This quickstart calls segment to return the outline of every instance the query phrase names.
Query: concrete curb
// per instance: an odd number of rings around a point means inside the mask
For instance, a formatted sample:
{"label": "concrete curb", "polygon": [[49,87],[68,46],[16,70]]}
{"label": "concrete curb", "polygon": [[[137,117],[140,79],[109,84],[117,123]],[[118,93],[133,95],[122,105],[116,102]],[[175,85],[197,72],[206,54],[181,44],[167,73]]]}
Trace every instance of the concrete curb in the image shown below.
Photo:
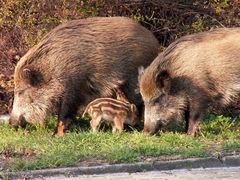
{"label": "concrete curb", "polygon": [[118,164],[98,166],[86,167],[70,167],[64,168],[48,169],[28,171],[16,172],[18,173],[10,172],[5,172],[0,173],[3,178],[7,177],[11,179],[24,178],[32,178],[52,176],[63,175],[67,176],[71,176],[87,174],[96,174],[115,173],[126,172],[131,173],[149,171],[154,171],[158,170],[158,171],[178,169],[206,168],[221,167],[233,167],[240,166],[240,155],[236,156],[227,156],[220,159],[215,157],[205,158],[194,158],[182,160],[164,161],[158,161],[150,163],[148,162],[142,162],[130,164]]}

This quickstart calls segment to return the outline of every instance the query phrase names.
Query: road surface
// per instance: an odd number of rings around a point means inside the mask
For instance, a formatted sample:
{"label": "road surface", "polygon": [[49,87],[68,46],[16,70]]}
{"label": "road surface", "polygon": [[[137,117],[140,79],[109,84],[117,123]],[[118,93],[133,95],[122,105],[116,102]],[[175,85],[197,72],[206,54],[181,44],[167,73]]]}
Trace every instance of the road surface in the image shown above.
{"label": "road surface", "polygon": [[149,180],[147,179],[156,180],[212,180],[216,179],[225,180],[240,180],[240,167],[234,167],[228,168],[224,167],[226,168],[210,168],[202,169],[204,168],[192,169],[175,170],[167,171],[154,171],[135,173],[116,173],[110,174],[88,175],[81,175],[73,177],[67,175],[67,173],[64,177],[63,175],[59,176],[49,177],[42,177],[36,179],[47,180],[56,180],[54,179],[63,180],[90,180],[94,179],[99,180],[132,180],[130,179],[137,180]]}

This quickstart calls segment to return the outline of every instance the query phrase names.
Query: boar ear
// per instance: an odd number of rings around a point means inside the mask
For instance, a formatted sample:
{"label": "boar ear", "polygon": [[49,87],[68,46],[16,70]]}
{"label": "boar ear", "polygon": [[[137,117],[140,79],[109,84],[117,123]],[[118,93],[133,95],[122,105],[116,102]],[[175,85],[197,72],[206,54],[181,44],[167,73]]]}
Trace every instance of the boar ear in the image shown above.
{"label": "boar ear", "polygon": [[137,110],[137,108],[135,104],[131,104],[131,110],[132,112],[136,112]]}
{"label": "boar ear", "polygon": [[138,87],[134,89],[134,93],[136,94],[140,94],[140,88]]}
{"label": "boar ear", "polygon": [[166,92],[168,92],[170,87],[170,76],[168,71],[166,70],[161,71],[158,75],[157,73],[156,80],[156,84]]}
{"label": "boar ear", "polygon": [[30,68],[26,68],[24,69],[23,69],[22,73],[22,77],[23,79],[26,83],[32,85],[30,86],[35,86],[39,84],[42,78],[41,79],[40,73],[37,72],[37,71],[29,69]]}
{"label": "boar ear", "polygon": [[24,69],[23,69],[22,73],[22,77],[25,81],[25,79],[30,79],[31,75],[31,70],[27,68],[26,68]]}
{"label": "boar ear", "polygon": [[141,67],[138,67],[138,79],[137,88],[135,90],[135,94],[140,94],[140,87],[139,86],[141,78],[145,70],[143,66],[139,66]]}
{"label": "boar ear", "polygon": [[141,77],[143,74],[145,70],[143,66],[139,66],[141,67],[138,67],[138,83],[140,81]]}

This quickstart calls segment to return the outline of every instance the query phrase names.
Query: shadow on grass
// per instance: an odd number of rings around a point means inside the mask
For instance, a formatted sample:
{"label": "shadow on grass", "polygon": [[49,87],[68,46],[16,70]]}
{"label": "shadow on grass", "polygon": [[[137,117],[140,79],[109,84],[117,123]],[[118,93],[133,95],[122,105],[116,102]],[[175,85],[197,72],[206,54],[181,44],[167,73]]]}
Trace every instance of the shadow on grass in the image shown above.
{"label": "shadow on grass", "polygon": [[[72,122],[69,127],[67,131],[72,132],[76,132],[91,131],[91,129],[90,122],[91,118],[87,116],[88,117],[78,117],[73,121]],[[142,131],[143,129],[143,121],[142,121],[133,127],[129,125],[125,124],[124,125],[124,131],[127,132],[138,131]],[[108,123],[104,123],[106,122],[100,124],[99,131],[103,132],[107,132],[112,131],[112,126]]]}
{"label": "shadow on grass", "polygon": [[[226,133],[237,131],[239,131],[240,123],[240,122],[239,118],[233,118],[221,116],[216,116],[212,114],[207,114],[203,121],[201,123],[197,132],[197,137],[201,136],[205,137],[210,135],[215,136],[217,136]],[[90,117],[86,116],[88,117],[76,117],[71,123],[66,131],[67,132],[74,132],[78,133],[83,132],[87,132],[91,131],[90,122]],[[54,132],[57,126],[57,117],[55,116],[51,116],[47,117],[43,126],[31,124],[27,124],[25,128],[24,129],[30,132],[33,131],[39,131]],[[176,133],[185,134],[185,121],[182,121],[181,123],[175,126],[162,129],[161,129],[154,135],[159,136],[163,133],[170,132]],[[144,124],[143,119],[140,123],[133,127],[129,125],[124,124],[124,131],[126,132],[130,132],[135,131],[142,132],[144,127]],[[104,132],[111,132],[112,130],[112,126],[106,123],[102,123],[99,129],[99,131]],[[8,126],[6,122],[4,122],[5,126]]]}

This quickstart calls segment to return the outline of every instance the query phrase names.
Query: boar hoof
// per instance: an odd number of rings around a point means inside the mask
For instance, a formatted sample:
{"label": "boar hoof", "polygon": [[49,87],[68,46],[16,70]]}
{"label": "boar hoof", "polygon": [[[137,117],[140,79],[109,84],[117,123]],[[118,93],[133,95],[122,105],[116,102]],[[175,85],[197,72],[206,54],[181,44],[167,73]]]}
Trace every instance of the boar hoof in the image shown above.
{"label": "boar hoof", "polygon": [[51,136],[54,138],[57,138],[63,136],[64,134],[62,131],[61,133],[57,132],[59,133],[55,133]]}
{"label": "boar hoof", "polygon": [[153,135],[153,133],[148,132],[144,132],[144,135],[149,136]]}
{"label": "boar hoof", "polygon": [[192,131],[188,130],[187,133],[187,135],[194,137],[195,135],[195,131]]}
{"label": "boar hoof", "polygon": [[60,120],[55,131],[53,135],[54,138],[55,136],[55,138],[63,136],[64,132],[65,125],[63,125],[65,124],[61,121]]}

